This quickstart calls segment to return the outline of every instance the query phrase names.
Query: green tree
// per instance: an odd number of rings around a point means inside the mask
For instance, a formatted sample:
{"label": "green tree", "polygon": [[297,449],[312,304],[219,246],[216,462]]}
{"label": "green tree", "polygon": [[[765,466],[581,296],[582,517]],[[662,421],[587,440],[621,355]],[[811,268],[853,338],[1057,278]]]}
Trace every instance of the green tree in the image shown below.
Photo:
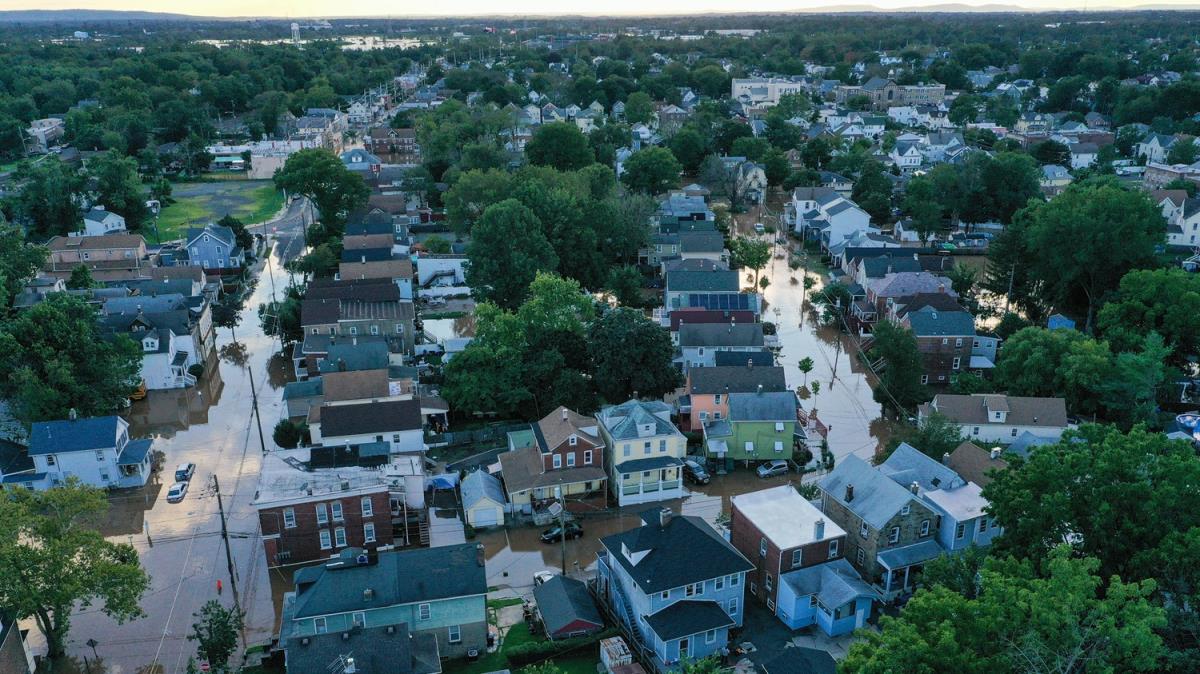
{"label": "green tree", "polygon": [[826,139],[818,137],[807,142],[800,149],[801,155],[801,159],[806,167],[818,170],[824,168],[827,163],[832,159],[832,149],[829,143]]}
{"label": "green tree", "polygon": [[265,334],[273,336],[280,336],[285,343],[294,343],[303,340],[303,331],[300,323],[301,317],[301,304],[303,297],[302,288],[295,286],[289,286],[285,292],[283,299],[259,305],[257,310],[262,328]]}
{"label": "green tree", "polygon": [[1116,351],[1132,351],[1140,348],[1150,331],[1161,335],[1172,352],[1172,362],[1180,367],[1200,351],[1200,277],[1179,269],[1131,270],[1121,278],[1115,297],[1106,302],[1098,314],[1097,329]]}
{"label": "green tree", "polygon": [[223,607],[218,600],[213,599],[206,602],[198,613],[192,614],[197,620],[192,626],[192,631],[188,636],[188,640],[197,642],[197,652],[201,659],[209,661],[213,672],[229,672],[229,661],[238,647],[239,634],[244,626],[243,614],[240,610]]}
{"label": "green tree", "polygon": [[90,269],[86,266],[81,264],[73,269],[66,283],[67,288],[75,290],[80,289],[91,289],[98,285],[92,276]]}
{"label": "green tree", "polygon": [[581,169],[593,163],[595,156],[586,138],[575,124],[568,122],[555,122],[539,126],[526,145],[525,154],[531,164],[552,167],[562,171],[568,171]]}
{"label": "green tree", "polygon": [[771,244],[763,240],[743,238],[730,241],[729,245],[732,261],[735,266],[753,270],[755,275],[754,282],[757,286],[760,271],[771,261]]}
{"label": "green tree", "polygon": [[468,233],[473,225],[488,207],[511,196],[513,181],[511,174],[501,170],[471,170],[462,174],[444,194],[442,199],[446,209],[447,221],[457,232]]}
{"label": "green tree", "polygon": [[543,231],[542,223],[530,209],[515,199],[508,199],[487,208],[473,229],[471,241],[468,246],[467,282],[480,300],[494,303],[501,307],[516,308],[526,297],[529,285],[540,271],[554,271],[558,266],[558,257]]}
{"label": "green tree", "polygon": [[138,603],[149,585],[149,578],[140,566],[136,550],[129,544],[109,541],[95,528],[108,507],[104,491],[82,485],[72,476],[65,484],[43,491],[19,489],[0,499],[0,601],[19,619],[33,617],[46,640],[50,658],[60,658],[63,654],[73,611],[97,605],[101,612],[121,623],[143,615]]}
{"label": "green tree", "polygon": [[304,430],[303,426],[288,419],[281,419],[275,426],[272,433],[273,441],[279,447],[285,449],[292,449],[297,447],[303,438]]}
{"label": "green tree", "polygon": [[1197,160],[1200,149],[1195,142],[1187,142],[1185,139],[1174,143],[1168,151],[1166,158],[1167,164],[1192,164]]}
{"label": "green tree", "polygon": [[48,250],[44,247],[27,242],[21,230],[6,223],[0,217],[0,311],[5,310],[12,305],[14,299],[24,286],[25,282],[35,276],[41,268],[48,256]]}
{"label": "green tree", "polygon": [[146,197],[139,177],[137,161],[133,158],[124,156],[117,152],[111,150],[89,162],[88,170],[96,182],[97,200],[109,210],[123,216],[129,229],[135,231],[141,228],[150,217],[149,209],[145,206]]}
{"label": "green tree", "polygon": [[633,124],[641,123],[648,124],[653,120],[655,109],[654,103],[649,95],[643,92],[634,92],[629,95],[625,102],[625,119],[628,123]]}
{"label": "green tree", "polygon": [[810,357],[803,357],[798,363],[797,367],[804,375],[804,381],[803,386],[807,387],[807,379],[808,375],[814,368],[814,360]]}
{"label": "green tree", "polygon": [[641,291],[643,279],[641,274],[636,267],[625,265],[626,266],[613,267],[610,271],[606,286],[621,306],[627,307],[638,308],[644,304]]}
{"label": "green tree", "polygon": [[610,403],[622,402],[633,396],[654,399],[673,391],[681,384],[679,371],[673,363],[674,347],[667,332],[647,318],[644,312],[631,308],[621,307],[606,312],[589,327],[588,340],[595,366],[594,382],[597,392]]}
{"label": "green tree", "polygon": [[684,170],[691,172],[696,171],[705,157],[707,150],[707,143],[700,133],[688,125],[680,130],[669,140],[669,147],[673,155],[677,158]]}
{"label": "green tree", "polygon": [[63,294],[56,294],[0,324],[0,393],[9,403],[13,415],[24,424],[51,419],[65,419],[72,408],[82,417],[108,415],[119,409],[137,385],[142,353],[139,345],[123,335],[106,340],[101,334],[95,309],[80,298]]}
{"label": "green tree", "polygon": [[81,227],[79,198],[85,183],[83,176],[68,164],[54,159],[48,159],[35,163],[22,163],[15,173],[15,179],[20,186],[12,203],[15,218],[29,229],[30,233],[40,239],[58,235],[64,235]]}
{"label": "green tree", "polygon": [[772,147],[765,154],[763,158],[763,162],[764,171],[769,185],[774,186],[781,186],[788,177],[791,172],[791,166],[784,152],[776,148]]}
{"label": "green tree", "polygon": [[977,545],[971,545],[953,554],[943,554],[925,563],[921,577],[921,583],[925,588],[943,587],[968,599],[976,599],[980,591],[981,573],[988,555],[988,548]]}
{"label": "green tree", "polygon": [[426,251],[432,254],[448,254],[452,250],[450,241],[443,237],[436,235],[432,235],[421,242]]}
{"label": "green tree", "polygon": [[880,381],[874,392],[875,400],[886,407],[900,407],[899,412],[914,410],[918,404],[925,402],[932,397],[927,386],[920,382],[924,372],[922,360],[912,331],[887,321],[882,321],[877,324],[874,334],[874,342],[868,356],[873,360],[883,359],[884,367],[879,377]]}
{"label": "green tree", "polygon": [[215,222],[217,225],[228,227],[233,232],[237,246],[251,254],[254,249],[254,238],[244,223],[239,219],[230,214],[227,214]]}
{"label": "green tree", "polygon": [[[350,170],[330,151],[318,148],[310,148],[293,153],[274,177],[275,186],[294,196],[298,195],[309,198],[319,213],[324,230],[329,238],[338,238],[346,216],[352,211],[365,205],[370,192],[362,178]],[[309,236],[310,246],[325,242],[321,236]]]}
{"label": "green tree", "polygon": [[621,180],[631,191],[654,195],[660,194],[678,186],[682,167],[670,150],[660,147],[648,147],[636,152],[626,160]]}

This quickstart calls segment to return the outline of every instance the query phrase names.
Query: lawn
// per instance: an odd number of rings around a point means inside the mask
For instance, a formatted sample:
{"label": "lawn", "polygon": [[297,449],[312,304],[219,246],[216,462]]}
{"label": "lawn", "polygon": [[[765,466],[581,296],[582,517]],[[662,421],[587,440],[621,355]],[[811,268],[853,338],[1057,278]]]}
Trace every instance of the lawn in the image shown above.
{"label": "lawn", "polygon": [[158,229],[161,241],[166,241],[182,237],[188,227],[201,225],[218,220],[229,213],[249,225],[267,220],[283,207],[283,193],[275,189],[272,181],[227,181],[180,183],[173,185],[172,204],[162,210],[158,219]]}
{"label": "lawn", "polygon": [[504,653],[505,648],[531,642],[535,640],[528,627],[525,623],[518,623],[510,628],[503,641],[500,649],[493,653],[486,654],[473,664],[461,660],[446,662],[443,670],[448,674],[483,674],[510,668]]}

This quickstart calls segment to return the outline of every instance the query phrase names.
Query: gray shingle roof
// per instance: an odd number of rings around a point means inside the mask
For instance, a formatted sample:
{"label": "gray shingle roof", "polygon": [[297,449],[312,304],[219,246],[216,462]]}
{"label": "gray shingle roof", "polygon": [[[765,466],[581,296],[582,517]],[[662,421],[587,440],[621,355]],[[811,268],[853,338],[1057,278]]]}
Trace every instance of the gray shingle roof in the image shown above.
{"label": "gray shingle roof", "polygon": [[[656,521],[601,539],[601,543],[609,552],[610,563],[622,568],[644,593],[651,594],[718,577],[753,570],[753,565],[735,548],[701,518],[678,515],[670,518],[664,528]],[[635,566],[622,551],[625,547],[631,551],[648,553]]]}
{"label": "gray shingle roof", "polygon": [[787,391],[784,368],[780,367],[763,367],[759,366],[747,367],[744,364],[740,366],[726,366],[695,368],[689,370],[690,393],[695,394],[738,393],[749,393],[758,391],[760,385],[765,392]]}
{"label": "gray shingle roof", "polygon": [[[916,496],[856,456],[850,455],[841,460],[832,472],[820,481],[820,487],[829,497],[846,507],[868,523],[873,528],[880,529],[905,505],[914,500]],[[847,484],[853,486],[853,500],[849,502],[845,500]]]}
{"label": "gray shingle roof", "polygon": [[878,561],[890,569],[898,569],[932,560],[945,552],[942,546],[935,540],[930,539],[911,545],[898,548],[894,548],[883,551],[878,554]]}
{"label": "gray shingle roof", "polygon": [[672,408],[660,401],[649,401],[629,400],[622,404],[603,408],[597,415],[597,419],[615,440],[632,439],[639,437],[638,427],[644,424],[653,424],[653,435],[675,435],[681,432],[668,420]]}
{"label": "gray shingle roof", "polygon": [[442,671],[436,637],[433,633],[410,634],[406,623],[395,625],[360,628],[346,632],[335,632],[291,638],[286,642],[287,670],[294,674],[329,674],[333,663],[352,652],[356,671],[366,674],[436,674]]}
{"label": "gray shingle roof", "polygon": [[477,470],[468,474],[461,482],[461,490],[464,509],[469,509],[484,499],[488,498],[499,504],[507,503],[503,488],[497,478],[483,470]]}
{"label": "gray shingle roof", "polygon": [[939,311],[932,307],[927,306],[908,313],[906,318],[916,336],[975,336],[974,318],[970,313],[963,311]]}
{"label": "gray shingle roof", "polygon": [[679,345],[683,347],[716,346],[762,346],[764,342],[763,328],[761,324],[682,324],[678,332]]}
{"label": "gray shingle roof", "polygon": [[738,393],[729,395],[729,418],[734,421],[796,421],[797,402],[795,392],[789,391],[754,393]]}
{"label": "gray shingle roof", "polygon": [[861,576],[844,557],[830,562],[793,571],[780,575],[780,582],[789,584],[798,596],[817,595],[820,602],[829,609],[836,609],[859,597],[879,599],[879,594],[868,584],[861,580]]}
{"label": "gray shingle roof", "polygon": [[739,288],[738,273],[733,271],[718,270],[714,271],[674,271],[668,272],[666,282],[666,289],[671,292],[711,292],[716,291],[737,292]]}
{"label": "gray shingle roof", "polygon": [[578,622],[590,623],[598,629],[603,627],[604,621],[599,612],[591,595],[582,581],[560,575],[556,575],[548,581],[534,587],[533,593],[542,619],[550,633],[554,634]]}
{"label": "gray shingle roof", "polygon": [[[1064,398],[1023,397],[994,395],[991,404],[992,410],[1000,410],[999,404],[1008,405],[1005,425],[1048,427],[1053,428],[1065,428],[1068,423]],[[938,394],[932,402],[921,407],[930,411],[936,410],[957,424],[989,424],[986,405],[988,395],[966,395]]]}
{"label": "gray shingle roof", "polygon": [[667,641],[732,626],[736,624],[719,604],[713,601],[681,600],[647,617],[646,622],[661,640]]}
{"label": "gray shingle roof", "polygon": [[951,468],[926,455],[907,443],[902,443],[877,469],[901,486],[906,488],[914,482],[919,483],[921,488],[928,491],[955,488],[963,485],[965,481]]}
{"label": "gray shingle roof", "polygon": [[321,433],[323,437],[328,437],[376,433],[386,433],[421,429],[422,423],[421,404],[419,400],[390,400],[370,403],[325,406],[321,411]]}
{"label": "gray shingle roof", "polygon": [[92,450],[110,448],[115,445],[119,425],[117,416],[83,418],[75,420],[61,420],[33,423],[30,433],[28,452],[30,456],[54,453]]}

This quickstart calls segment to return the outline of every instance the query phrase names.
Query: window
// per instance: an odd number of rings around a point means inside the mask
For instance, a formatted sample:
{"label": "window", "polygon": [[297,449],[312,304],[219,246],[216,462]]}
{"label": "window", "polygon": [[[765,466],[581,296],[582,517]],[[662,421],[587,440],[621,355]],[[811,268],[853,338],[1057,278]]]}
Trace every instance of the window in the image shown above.
{"label": "window", "polygon": [[691,646],[690,639],[684,638],[679,640],[679,653],[680,659],[691,656]]}
{"label": "window", "polygon": [[96,450],[95,454],[97,461],[101,462],[105,461],[105,454],[103,450]]}
{"label": "window", "polygon": [[760,539],[759,553],[761,557],[765,557],[767,553],[767,539],[764,537]]}
{"label": "window", "polygon": [[706,411],[700,411],[699,414],[699,418],[702,422],[707,421],[708,417],[708,412]]}
{"label": "window", "polygon": [[370,497],[365,497],[361,499],[361,510],[363,517],[373,517],[373,503]]}
{"label": "window", "polygon": [[649,440],[644,442],[643,451],[644,455],[649,455],[651,452],[651,448],[652,444]]}
{"label": "window", "polygon": [[901,515],[902,515],[906,516],[910,514],[911,510],[911,506],[909,505],[904,505],[901,509]]}
{"label": "window", "polygon": [[319,618],[314,618],[314,629],[315,633],[319,634],[323,634],[327,632],[327,625],[326,618],[322,617],[317,617]]}
{"label": "window", "polygon": [[461,627],[457,625],[453,625],[448,628],[448,642],[452,644],[460,643],[462,641],[461,634]]}
{"label": "window", "polygon": [[339,522],[343,521],[343,512],[342,503],[339,501],[335,501],[331,503],[332,518],[335,522]]}
{"label": "window", "polygon": [[356,627],[365,627],[366,620],[365,619],[365,612],[352,612],[352,624]]}
{"label": "window", "polygon": [[665,601],[669,599],[670,595],[670,591],[669,590],[667,591],[663,591],[660,596],[661,599]]}
{"label": "window", "polygon": [[802,562],[802,549],[798,548],[798,549],[793,550],[791,563],[793,567],[799,567]]}
{"label": "window", "polygon": [[553,468],[557,469],[562,467],[562,455],[554,454],[553,457]]}
{"label": "window", "polygon": [[927,537],[930,533],[930,520],[926,519],[921,522],[920,529],[920,537]]}
{"label": "window", "polygon": [[318,525],[323,525],[328,523],[328,513],[326,504],[322,503],[318,503],[315,507],[317,521]]}
{"label": "window", "polygon": [[404,324],[400,323],[396,323],[394,327],[395,327],[395,333],[398,334],[403,334],[404,332]]}
{"label": "window", "polygon": [[429,620],[431,617],[431,605],[428,603],[422,603],[418,605],[418,620]]}
{"label": "window", "polygon": [[701,583],[696,583],[685,586],[685,597],[690,597],[702,594],[703,592],[703,582],[699,582]]}
{"label": "window", "polygon": [[721,394],[715,394],[714,397],[714,404],[721,404],[721,400],[722,398]]}
{"label": "window", "polygon": [[376,541],[375,525],[371,522],[364,524],[364,543],[371,543]]}
{"label": "window", "polygon": [[336,547],[345,547],[347,544],[345,528],[340,527],[335,529],[335,541]]}
{"label": "window", "polygon": [[929,379],[927,375],[922,375],[921,378],[921,383],[924,384],[928,384]]}
{"label": "window", "polygon": [[726,576],[715,578],[714,583],[714,590],[718,591],[724,589],[726,582]]}
{"label": "window", "polygon": [[352,325],[349,329],[350,334],[353,335],[357,335],[357,327]]}
{"label": "window", "polygon": [[592,450],[586,450],[584,453],[584,465],[591,465],[593,460],[593,454]]}
{"label": "window", "polygon": [[942,339],[942,345],[948,345],[948,338],[944,337]]}
{"label": "window", "polygon": [[294,508],[286,508],[283,512],[283,517],[284,527],[288,529],[296,527],[296,520]]}
{"label": "window", "polygon": [[961,368],[961,357],[955,357],[952,362],[952,369],[956,370]]}
{"label": "window", "polygon": [[576,446],[578,443],[578,437],[575,435],[571,435],[568,440],[569,445],[572,446]]}
{"label": "window", "polygon": [[705,635],[705,642],[709,644],[716,642],[716,630],[708,630]]}
{"label": "window", "polygon": [[753,441],[746,441],[744,447],[745,451],[752,454],[755,450]]}
{"label": "window", "polygon": [[770,593],[773,589],[773,577],[768,574],[765,579],[765,590]]}
{"label": "window", "polygon": [[978,436],[980,431],[980,427],[976,426],[973,429],[972,434]]}
{"label": "window", "polygon": [[900,536],[900,527],[896,526],[891,528],[889,532],[888,540],[889,544],[893,544],[898,543]]}
{"label": "window", "polygon": [[961,338],[956,338],[955,342],[955,346],[960,348],[963,344],[963,339]]}
{"label": "window", "polygon": [[810,608],[815,608],[817,605],[817,597],[814,593],[814,595],[810,595],[810,599],[809,604]]}
{"label": "window", "polygon": [[860,526],[860,536],[867,539],[869,531],[868,526],[864,520]]}
{"label": "window", "polygon": [[48,466],[52,466],[56,465],[56,459],[54,455],[50,454],[51,455],[46,455],[46,462]]}
{"label": "window", "polygon": [[659,453],[663,453],[667,451],[667,442],[664,438],[659,441]]}
{"label": "window", "polygon": [[332,547],[330,532],[326,529],[321,529],[319,533],[320,549],[327,550]]}
{"label": "window", "polygon": [[370,326],[370,334],[373,335],[378,335],[380,331],[379,330],[379,326],[374,324]]}
{"label": "window", "polygon": [[835,539],[830,541],[829,548],[829,558],[832,559],[837,557],[839,553],[839,539]]}
{"label": "window", "polygon": [[713,419],[718,420],[722,419],[722,412],[718,411],[714,411],[713,414]]}
{"label": "window", "polygon": [[728,611],[731,616],[736,615],[738,610],[738,598],[734,598],[729,600],[728,605]]}
{"label": "window", "polygon": [[631,447],[630,443],[626,443],[623,447],[623,456],[628,458],[631,454]]}
{"label": "window", "polygon": [[1017,428],[1013,428],[1012,430],[1011,428],[1011,435],[1012,437],[1016,437],[1017,435]]}
{"label": "window", "polygon": [[740,575],[734,574],[729,577],[729,584],[731,587],[738,586],[740,582]]}
{"label": "window", "polygon": [[981,517],[978,521],[978,533],[983,534],[987,529],[987,517]]}
{"label": "window", "polygon": [[392,443],[396,444],[400,443],[400,434],[395,432],[392,436]]}
{"label": "window", "polygon": [[574,452],[567,453],[567,466],[572,467],[576,465],[576,456]]}
{"label": "window", "polygon": [[865,561],[865,549],[859,548],[857,552],[856,559],[858,565],[863,565]]}
{"label": "window", "polygon": [[965,525],[962,523],[957,523],[955,531],[955,539],[962,539],[965,535]]}

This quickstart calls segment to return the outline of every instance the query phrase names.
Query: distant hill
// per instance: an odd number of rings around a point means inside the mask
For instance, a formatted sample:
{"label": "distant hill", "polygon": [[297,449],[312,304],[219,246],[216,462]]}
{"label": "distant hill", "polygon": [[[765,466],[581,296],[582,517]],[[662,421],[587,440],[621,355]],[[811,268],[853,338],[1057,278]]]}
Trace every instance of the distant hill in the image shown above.
{"label": "distant hill", "polygon": [[193,21],[202,18],[182,14],[141,11],[73,9],[71,10],[22,10],[0,11],[0,23],[87,23],[141,21]]}

